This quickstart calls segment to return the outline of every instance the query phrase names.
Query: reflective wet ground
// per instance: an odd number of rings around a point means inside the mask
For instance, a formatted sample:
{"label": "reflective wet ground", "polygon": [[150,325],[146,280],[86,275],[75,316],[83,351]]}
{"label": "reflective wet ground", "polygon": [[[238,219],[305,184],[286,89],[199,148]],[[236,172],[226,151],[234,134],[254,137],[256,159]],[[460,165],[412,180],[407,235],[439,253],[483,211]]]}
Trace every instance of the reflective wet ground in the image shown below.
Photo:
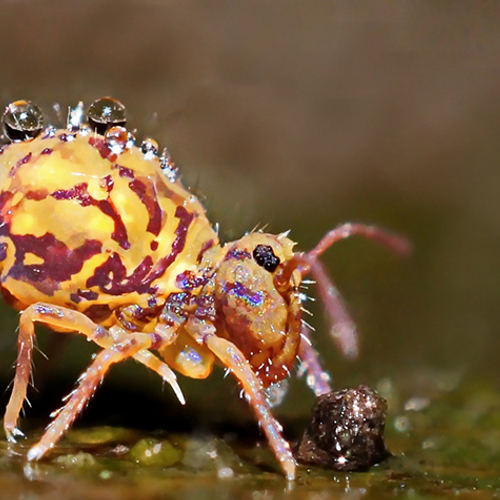
{"label": "reflective wet ground", "polygon": [[[461,382],[449,373],[435,373],[431,376],[437,382],[408,399],[387,379],[379,381],[378,390],[388,398],[392,411],[387,424],[386,439],[393,456],[368,472],[342,473],[301,465],[296,483],[288,483],[280,473],[272,456],[265,446],[241,440],[241,434],[229,433],[217,436],[209,433],[168,433],[164,431],[147,432],[117,427],[95,427],[71,431],[49,460],[30,466],[26,465],[22,457],[33,440],[10,448],[3,442],[0,449],[0,479],[2,486],[2,498],[42,499],[49,498],[145,498],[149,499],[164,498],[320,499],[335,498],[432,498],[443,495],[464,498],[489,498],[498,496],[500,485],[498,470],[500,463],[500,398],[497,392],[478,382]],[[418,386],[420,381],[412,380]]]}

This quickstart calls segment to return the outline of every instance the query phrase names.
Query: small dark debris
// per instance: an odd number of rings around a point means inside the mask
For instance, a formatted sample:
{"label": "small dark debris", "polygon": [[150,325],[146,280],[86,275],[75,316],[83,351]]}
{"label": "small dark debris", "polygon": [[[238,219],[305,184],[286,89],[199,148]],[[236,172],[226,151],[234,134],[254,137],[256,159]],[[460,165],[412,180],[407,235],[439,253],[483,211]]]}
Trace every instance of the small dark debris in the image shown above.
{"label": "small dark debris", "polygon": [[390,454],[385,445],[383,437],[387,407],[387,402],[373,390],[366,386],[361,385],[356,389],[346,389],[339,391],[333,391],[318,397],[312,411],[312,419],[295,451],[295,456],[299,462],[342,471],[363,471],[387,458]]}

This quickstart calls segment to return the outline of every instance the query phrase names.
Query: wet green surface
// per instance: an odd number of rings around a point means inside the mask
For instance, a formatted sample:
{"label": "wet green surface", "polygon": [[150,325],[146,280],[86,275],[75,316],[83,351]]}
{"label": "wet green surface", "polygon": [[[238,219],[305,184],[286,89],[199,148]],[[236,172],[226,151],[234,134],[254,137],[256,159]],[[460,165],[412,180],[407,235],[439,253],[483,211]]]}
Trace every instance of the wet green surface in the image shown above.
{"label": "wet green surface", "polygon": [[386,441],[394,456],[364,473],[342,473],[300,466],[297,481],[289,484],[280,473],[273,457],[264,443],[254,446],[247,441],[244,445],[235,435],[223,438],[209,435],[150,433],[111,427],[97,427],[71,431],[48,459],[34,465],[26,465],[23,456],[35,439],[29,439],[10,447],[3,441],[0,447],[0,497],[41,499],[58,497],[83,498],[177,498],[311,499],[344,498],[432,498],[444,495],[463,498],[488,498],[500,496],[500,394],[481,383],[460,381],[451,373],[432,373],[434,382],[418,394],[408,397],[388,379],[379,381],[379,389],[388,399],[392,407],[387,424]]}
{"label": "wet green surface", "polygon": [[[361,337],[361,356],[353,363],[341,358],[327,338],[319,304],[312,304],[315,343],[338,388],[368,384],[388,399],[387,443],[395,457],[367,473],[344,474],[301,468],[295,485],[286,484],[265,444],[255,448],[258,431],[236,385],[218,370],[205,382],[179,378],[188,403],[182,408],[156,377],[132,362],[114,368],[77,424],[83,430],[70,433],[47,460],[26,470],[22,456],[90,361],[95,348],[76,336],[65,343],[62,335],[40,332],[37,345],[50,359],[35,354],[35,383],[22,425],[30,439],[10,449],[0,440],[0,498],[19,500],[209,498],[277,499],[384,498],[491,497],[500,495],[500,265],[500,140],[500,11],[498,3],[423,0],[302,2],[171,2],[162,0],[145,2],[0,2],[0,99],[3,105],[17,99],[30,99],[40,105],[52,123],[62,123],[51,106],[58,101],[62,109],[109,94],[125,102],[138,137],[152,136],[169,148],[187,185],[200,195],[225,239],[235,238],[259,224],[276,233],[289,229],[300,250],[313,247],[326,231],[344,221],[374,223],[409,236],[414,243],[414,256],[403,261],[361,239],[340,243],[323,258],[355,318]],[[313,399],[303,381],[293,381],[286,402],[276,412],[290,437],[298,439]],[[17,314],[5,307],[0,312],[0,392],[10,384],[15,353]],[[9,390],[0,397],[4,407]]]}

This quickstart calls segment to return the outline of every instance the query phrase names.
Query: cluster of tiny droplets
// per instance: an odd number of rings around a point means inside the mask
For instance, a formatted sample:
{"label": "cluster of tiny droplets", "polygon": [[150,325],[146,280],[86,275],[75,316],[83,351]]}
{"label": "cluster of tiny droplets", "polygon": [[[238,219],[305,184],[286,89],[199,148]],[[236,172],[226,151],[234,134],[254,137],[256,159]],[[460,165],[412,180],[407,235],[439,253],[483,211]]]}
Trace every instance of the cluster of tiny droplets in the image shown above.
{"label": "cluster of tiny droplets", "polygon": [[[51,125],[43,127],[43,117],[39,108],[27,101],[17,101],[7,107],[3,116],[4,127],[5,133],[0,136],[0,141],[5,143],[18,142],[24,138],[13,137],[7,131],[8,126],[15,127],[15,132],[22,131],[22,127],[19,121],[34,119],[28,111],[22,111],[15,115],[15,111],[21,106],[31,107],[31,113],[39,112],[40,126],[39,131],[43,139],[54,138],[57,134],[57,128]],[[143,154],[145,160],[151,160],[158,159],[162,170],[169,182],[175,183],[179,176],[179,171],[173,161],[166,147],[159,156],[159,145],[153,138],[145,138],[139,147]],[[118,155],[135,146],[135,136],[125,128],[125,115],[103,134],[107,145],[113,153]],[[84,136],[92,134],[93,130],[85,121],[86,117],[90,120],[90,116],[85,110],[84,104],[81,100],[74,108],[69,107],[66,122],[66,128],[69,133],[63,133],[66,143],[74,140],[77,134]],[[114,109],[101,101],[114,101],[108,97],[94,102],[102,105],[101,115],[109,118],[113,116]],[[59,104],[54,104],[54,109],[57,115],[61,117],[61,108]],[[6,119],[15,120],[14,124],[7,125]],[[123,110],[123,105],[115,101]],[[36,136],[32,135],[32,139]]]}
{"label": "cluster of tiny droplets", "polygon": [[[159,148],[158,142],[151,138],[145,138],[139,147],[143,154],[146,160],[151,160],[159,157],[162,171],[170,182],[175,183],[178,179],[179,175],[179,171],[171,158],[169,151],[165,148],[160,156],[158,156]],[[114,127],[105,134],[106,142],[113,153],[119,154],[131,148],[135,145],[135,136],[130,132],[126,131],[126,137],[115,132],[113,129],[123,129],[123,127]],[[92,132],[91,128],[83,122],[85,115],[84,103],[80,101],[77,106],[73,108],[69,108],[67,122],[67,129],[73,131],[77,131],[83,135],[87,135]],[[55,135],[55,129],[49,126],[45,131],[46,136],[51,137]]]}
{"label": "cluster of tiny droplets", "polygon": [[56,129],[54,126],[50,125],[45,128],[42,138],[45,139],[51,138],[55,137],[56,133]]}
{"label": "cluster of tiny droplets", "polygon": [[169,180],[171,182],[175,182],[178,177],[178,169],[175,165],[171,159],[170,153],[168,152],[167,148],[165,148],[160,159],[162,170]]}

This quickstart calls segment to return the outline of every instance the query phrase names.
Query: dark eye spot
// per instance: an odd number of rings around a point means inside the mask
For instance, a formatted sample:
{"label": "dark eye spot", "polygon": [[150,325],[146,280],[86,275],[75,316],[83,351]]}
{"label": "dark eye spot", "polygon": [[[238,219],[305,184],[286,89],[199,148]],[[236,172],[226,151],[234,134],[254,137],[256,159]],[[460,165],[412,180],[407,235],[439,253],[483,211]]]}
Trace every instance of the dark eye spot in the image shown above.
{"label": "dark eye spot", "polygon": [[93,102],[88,109],[87,113],[89,125],[99,134],[104,135],[107,130],[113,127],[118,126],[124,127],[126,123],[126,110],[124,105],[119,101],[110,97],[103,97]]}
{"label": "dark eye spot", "polygon": [[39,135],[43,128],[43,114],[39,107],[27,101],[16,101],[8,105],[2,117],[2,119],[5,135],[13,142],[27,141],[35,138]]}
{"label": "dark eye spot", "polygon": [[257,264],[262,267],[266,270],[270,272],[274,272],[280,263],[280,259],[275,255],[272,247],[267,245],[257,245],[253,252],[253,256]]}

